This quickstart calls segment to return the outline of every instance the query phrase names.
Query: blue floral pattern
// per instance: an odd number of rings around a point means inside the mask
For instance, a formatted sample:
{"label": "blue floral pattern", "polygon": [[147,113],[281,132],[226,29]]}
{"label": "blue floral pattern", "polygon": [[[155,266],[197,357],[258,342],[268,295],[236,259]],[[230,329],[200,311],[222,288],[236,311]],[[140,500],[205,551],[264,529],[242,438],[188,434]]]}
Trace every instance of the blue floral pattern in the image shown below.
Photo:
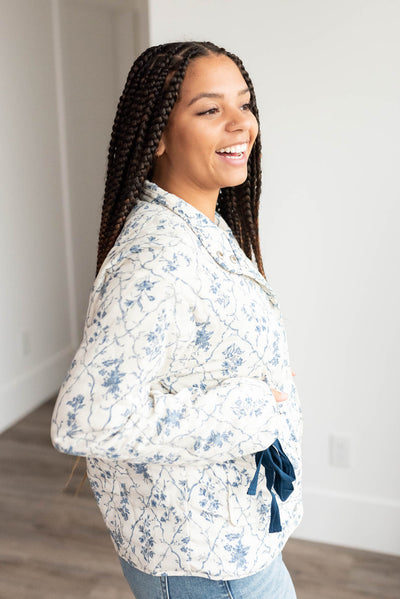
{"label": "blue floral pattern", "polygon": [[[272,562],[302,518],[301,455],[302,418],[298,394],[292,378],[284,324],[277,301],[271,287],[241,250],[226,222],[216,213],[214,222],[180,198],[147,181],[141,198],[132,210],[116,242],[102,266],[91,291],[82,340],[61,387],[53,413],[51,435],[56,450],[86,457],[88,476],[98,504],[118,554],[134,566],[152,575],[195,575],[218,579],[238,578],[254,574]],[[261,471],[256,496],[246,494],[255,472],[254,453],[270,446],[278,437],[297,474],[293,493],[286,502],[279,502],[282,532],[269,534],[270,497]],[[276,404],[271,387],[289,393],[288,401]]]}

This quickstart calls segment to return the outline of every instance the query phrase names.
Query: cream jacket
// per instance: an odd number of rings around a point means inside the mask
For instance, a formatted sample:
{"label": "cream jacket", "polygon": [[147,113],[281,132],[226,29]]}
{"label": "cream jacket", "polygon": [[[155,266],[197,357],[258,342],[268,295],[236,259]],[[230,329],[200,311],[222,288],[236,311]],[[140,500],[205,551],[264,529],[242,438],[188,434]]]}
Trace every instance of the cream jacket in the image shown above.
{"label": "cream jacket", "polygon": [[[118,554],[137,568],[152,575],[195,575],[218,579],[242,578],[260,571],[276,557],[301,519],[301,408],[291,372],[285,331],[279,305],[270,286],[242,251],[225,221],[216,213],[214,223],[188,203],[147,181],[142,197],[131,212],[118,239],[106,259],[92,287],[82,340],[59,392],[52,419],[51,436],[57,451],[86,457],[89,480]],[[256,467],[254,453],[269,447],[278,438],[296,473],[294,491],[284,503],[278,498],[282,532],[269,533],[271,497],[261,468],[255,497],[247,494]],[[289,400],[277,404],[270,389],[288,392]]]}

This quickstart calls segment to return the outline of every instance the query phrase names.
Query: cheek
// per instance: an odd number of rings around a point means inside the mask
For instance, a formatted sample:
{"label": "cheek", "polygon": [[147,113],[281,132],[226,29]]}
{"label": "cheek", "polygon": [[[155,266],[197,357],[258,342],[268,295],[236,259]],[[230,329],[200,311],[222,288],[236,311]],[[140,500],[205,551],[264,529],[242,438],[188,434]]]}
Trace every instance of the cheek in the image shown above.
{"label": "cheek", "polygon": [[174,138],[174,142],[173,145],[175,152],[179,154],[183,160],[188,159],[194,153],[199,151],[199,144],[197,136],[195,131],[189,127],[183,127],[176,130],[176,134]]}
{"label": "cheek", "polygon": [[193,155],[199,160],[208,158],[214,154],[216,142],[212,133],[201,126],[191,126],[181,132],[180,140],[181,142],[181,154],[184,153],[187,160],[193,159]]}

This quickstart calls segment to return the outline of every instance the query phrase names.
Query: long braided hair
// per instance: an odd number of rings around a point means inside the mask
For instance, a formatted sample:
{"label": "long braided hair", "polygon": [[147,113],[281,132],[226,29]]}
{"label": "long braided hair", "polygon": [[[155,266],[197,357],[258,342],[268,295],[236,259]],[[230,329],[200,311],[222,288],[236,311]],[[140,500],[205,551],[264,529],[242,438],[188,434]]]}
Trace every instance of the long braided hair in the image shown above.
{"label": "long braided hair", "polygon": [[[108,154],[108,164],[98,243],[96,275],[122,229],[128,215],[141,195],[145,179],[151,178],[156,153],[161,137],[178,96],[189,63],[199,57],[215,54],[225,54],[237,65],[250,91],[251,110],[259,123],[259,116],[252,82],[240,59],[236,56],[210,42],[178,42],[164,44],[148,48],[134,61],[119,101],[112,131]],[[261,188],[261,141],[258,133],[248,161],[248,177],[241,185],[220,189],[216,209],[230,227],[240,246],[248,257],[255,260],[259,271],[265,276],[261,257],[258,224],[259,201]]]}
{"label": "long braided hair", "polygon": [[[254,90],[251,80],[241,61],[237,56],[210,42],[178,42],[164,44],[148,48],[135,61],[128,75],[126,83],[118,104],[108,151],[108,164],[98,243],[96,276],[122,229],[127,217],[141,195],[145,179],[151,178],[156,152],[170,114],[179,95],[180,88],[190,61],[211,54],[222,54],[232,59],[239,69],[249,89],[251,109],[259,124],[259,117]],[[248,257],[255,260],[260,273],[265,277],[260,250],[258,220],[261,185],[261,141],[258,133],[249,158],[247,167],[248,177],[241,185],[220,189],[216,209],[230,227],[240,246]],[[65,486],[67,488],[80,461],[78,456]],[[79,493],[87,476],[86,469],[75,495]]]}

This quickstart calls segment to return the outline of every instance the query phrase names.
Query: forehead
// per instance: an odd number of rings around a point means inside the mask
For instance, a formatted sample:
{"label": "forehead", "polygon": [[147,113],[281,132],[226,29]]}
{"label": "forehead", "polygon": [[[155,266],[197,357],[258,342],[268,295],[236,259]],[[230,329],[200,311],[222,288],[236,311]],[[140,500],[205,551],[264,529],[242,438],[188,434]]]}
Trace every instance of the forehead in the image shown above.
{"label": "forehead", "polygon": [[212,55],[197,58],[189,64],[180,90],[180,100],[190,100],[190,97],[198,93],[204,92],[227,93],[230,91],[236,92],[246,87],[245,81],[237,65],[228,57],[224,55]]}

